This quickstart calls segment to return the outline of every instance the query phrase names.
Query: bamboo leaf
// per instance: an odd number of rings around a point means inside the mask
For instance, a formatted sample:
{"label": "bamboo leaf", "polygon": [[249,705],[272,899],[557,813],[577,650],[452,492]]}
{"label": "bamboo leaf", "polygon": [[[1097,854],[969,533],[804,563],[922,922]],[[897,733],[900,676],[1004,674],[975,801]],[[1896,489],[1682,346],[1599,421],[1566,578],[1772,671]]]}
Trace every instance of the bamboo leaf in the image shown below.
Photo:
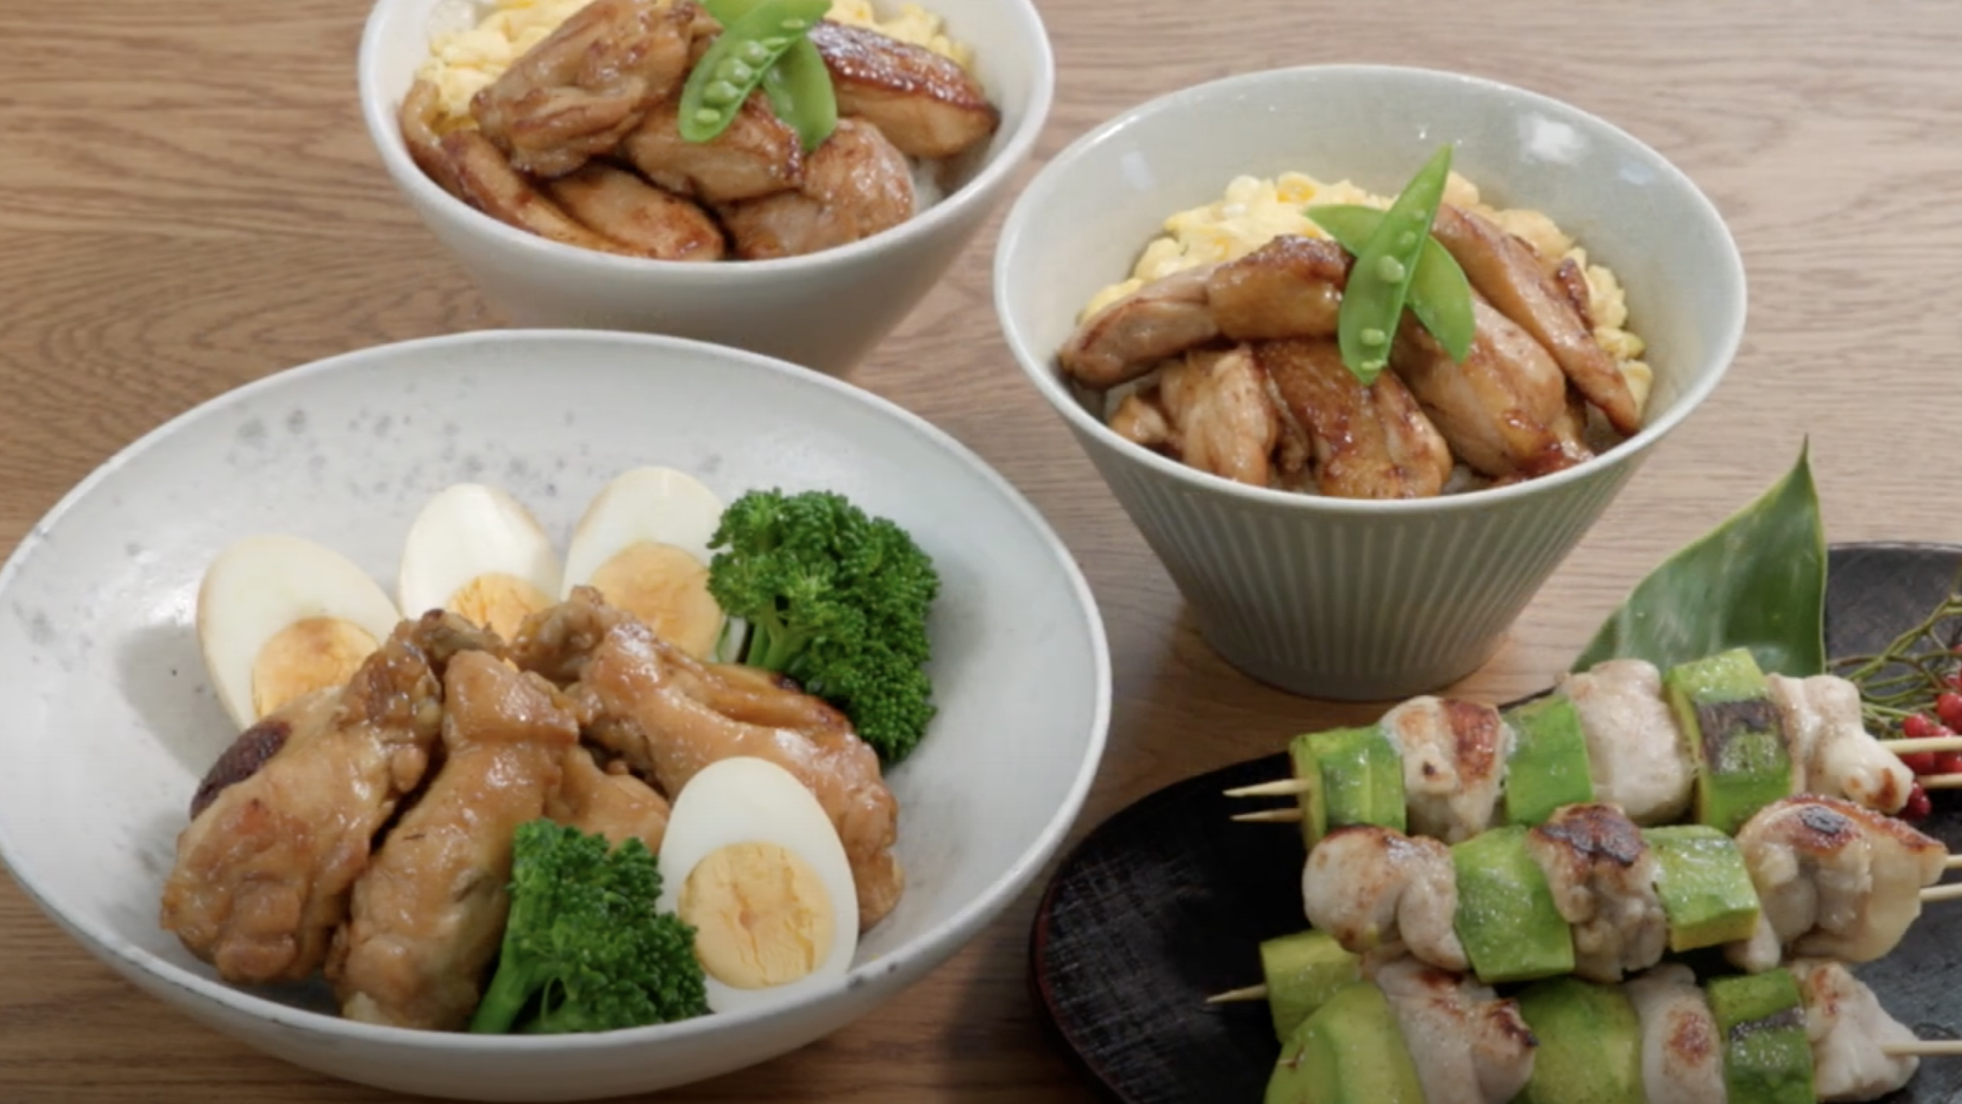
{"label": "bamboo leaf", "polygon": [[1748,647],[1764,670],[1797,677],[1825,672],[1824,609],[1827,561],[1823,522],[1805,445],[1793,469],[1756,501],[1669,558],[1640,582],[1620,609],[1608,618],[1574,664],[1576,672],[1613,657],[1642,658],[1663,668],[1737,647]]}

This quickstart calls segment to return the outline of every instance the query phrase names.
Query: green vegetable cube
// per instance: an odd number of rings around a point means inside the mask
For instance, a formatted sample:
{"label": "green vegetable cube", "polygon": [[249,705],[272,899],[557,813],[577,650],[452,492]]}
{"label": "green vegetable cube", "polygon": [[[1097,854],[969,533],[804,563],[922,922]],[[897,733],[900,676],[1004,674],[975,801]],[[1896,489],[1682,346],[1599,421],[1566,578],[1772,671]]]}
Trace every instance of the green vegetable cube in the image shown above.
{"label": "green vegetable cube", "polygon": [[1761,904],[1741,852],[1732,838],[1706,825],[1677,825],[1645,829],[1642,833],[1656,860],[1655,888],[1670,925],[1670,949],[1676,953],[1748,939],[1755,929]]}
{"label": "green vegetable cube", "polygon": [[1712,979],[1705,987],[1724,1048],[1725,1083],[1730,1104],[1813,1104],[1815,1097],[1812,1054],[1806,1031],[1805,1011],[1797,982],[1788,971],[1781,969],[1760,974]]}
{"label": "green vegetable cube", "polygon": [[1594,796],[1586,742],[1573,701],[1554,695],[1507,710],[1503,717],[1514,732],[1514,747],[1508,762],[1504,796],[1507,823],[1529,826],[1541,824],[1560,806],[1592,802]]}
{"label": "green vegetable cube", "polygon": [[1759,809],[1791,793],[1793,772],[1780,716],[1770,696],[1765,678],[1749,650],[1740,648],[1673,667],[1664,676],[1664,690],[1678,725],[1699,760],[1696,797],[1698,822],[1732,835]]}
{"label": "green vegetable cube", "polygon": [[1526,827],[1510,826],[1491,829],[1451,847],[1459,898],[1453,926],[1479,979],[1489,984],[1537,979],[1572,972],[1575,963],[1571,930],[1556,908],[1547,879],[1526,849]]}

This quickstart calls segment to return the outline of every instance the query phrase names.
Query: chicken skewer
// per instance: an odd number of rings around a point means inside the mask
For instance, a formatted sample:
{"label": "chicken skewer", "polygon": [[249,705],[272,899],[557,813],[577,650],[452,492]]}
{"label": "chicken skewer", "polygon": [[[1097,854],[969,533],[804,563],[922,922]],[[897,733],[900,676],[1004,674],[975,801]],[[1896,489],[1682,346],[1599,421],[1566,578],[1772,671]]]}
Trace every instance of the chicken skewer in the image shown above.
{"label": "chicken skewer", "polygon": [[1659,1104],[1720,1104],[1758,1099],[1844,1101],[1873,1100],[1904,1087],[1918,1071],[1920,1057],[1962,1052],[1951,1040],[1921,1040],[1886,1011],[1872,991],[1836,960],[1800,958],[1768,974],[1698,980],[1687,966],[1669,963],[1614,987],[1563,979],[1541,982],[1506,1000],[1469,979],[1403,960],[1330,986],[1286,1033],[1267,1100],[1323,1099],[1309,1093],[1345,1084],[1356,1099],[1422,1100],[1427,1104],[1505,1104],[1516,1099],[1543,1101],[1645,1100]]}
{"label": "chicken skewer", "polygon": [[[1758,674],[1747,653],[1736,650],[1662,672],[1645,661],[1619,658],[1562,678],[1553,697],[1508,710],[1427,696],[1408,700],[1386,713],[1374,730],[1402,765],[1405,813],[1412,831],[1453,841],[1474,835],[1501,818],[1522,823],[1511,790],[1557,785],[1568,800],[1599,800],[1618,805],[1642,826],[1674,822],[1693,806],[1705,814],[1713,793],[1732,783],[1709,735],[1718,729],[1759,740],[1780,760],[1765,777],[1748,782],[1747,802],[1717,801],[1730,829],[1771,796],[1809,792],[1842,798],[1889,815],[1907,805],[1915,779],[1899,756],[1921,750],[1923,741],[1879,741],[1861,725],[1859,692],[1853,684],[1829,674],[1800,679]],[[1310,846],[1324,826],[1315,822],[1317,790],[1333,783],[1324,753],[1334,736],[1310,732],[1290,746],[1296,778],[1227,790],[1228,796],[1297,796],[1301,807],[1240,814],[1236,821],[1303,823]],[[1698,669],[1720,665],[1733,668],[1762,689],[1704,707],[1687,688]],[[1578,728],[1579,737],[1548,729],[1548,719]],[[1374,802],[1372,816],[1395,813],[1388,798]]]}
{"label": "chicken skewer", "polygon": [[1900,822],[1836,799],[1805,796],[1776,801],[1749,820],[1734,840],[1702,825],[1641,829],[1610,805],[1566,806],[1537,828],[1503,827],[1453,846],[1373,825],[1336,829],[1309,854],[1301,877],[1307,921],[1347,950],[1377,960],[1408,954],[1438,968],[1470,971],[1489,984],[1572,973],[1606,983],[1657,964],[1665,952],[1721,946],[1733,964],[1752,973],[1775,967],[1788,952],[1863,962],[1888,954],[1919,915],[1926,893],[1945,900],[1957,887],[1926,888],[1939,881],[1949,859],[1940,843]]}

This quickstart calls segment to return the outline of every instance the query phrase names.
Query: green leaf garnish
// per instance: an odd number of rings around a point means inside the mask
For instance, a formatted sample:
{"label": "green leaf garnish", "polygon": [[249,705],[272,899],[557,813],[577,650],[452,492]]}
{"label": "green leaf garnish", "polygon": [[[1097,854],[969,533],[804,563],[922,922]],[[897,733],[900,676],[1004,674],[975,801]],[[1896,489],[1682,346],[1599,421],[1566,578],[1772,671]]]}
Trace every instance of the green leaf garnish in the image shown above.
{"label": "green leaf garnish", "polygon": [[1640,658],[1664,668],[1738,647],[1749,648],[1763,670],[1801,678],[1827,670],[1824,623],[1827,558],[1824,531],[1806,445],[1792,470],[1758,499],[1706,535],[1675,553],[1645,578],[1600,629],[1572,667],[1577,672],[1614,657]]}

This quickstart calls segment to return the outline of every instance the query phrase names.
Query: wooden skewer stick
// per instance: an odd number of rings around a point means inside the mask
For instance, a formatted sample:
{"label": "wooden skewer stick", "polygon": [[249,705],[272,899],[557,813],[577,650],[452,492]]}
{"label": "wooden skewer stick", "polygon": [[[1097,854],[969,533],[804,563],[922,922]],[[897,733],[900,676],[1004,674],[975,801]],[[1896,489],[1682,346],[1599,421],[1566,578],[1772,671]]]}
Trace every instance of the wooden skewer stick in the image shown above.
{"label": "wooden skewer stick", "polygon": [[[1311,783],[1295,777],[1225,790],[1224,795],[1230,797],[1276,796],[1295,796],[1309,792],[1312,788]],[[1962,741],[1962,737],[1958,737],[1957,741]]]}
{"label": "wooden skewer stick", "polygon": [[1948,883],[1922,889],[1919,894],[1920,900],[1925,903],[1939,902],[1962,899],[1962,883]]}
{"label": "wooden skewer stick", "polygon": [[1241,814],[1237,814],[1231,817],[1232,821],[1251,823],[1299,823],[1304,815],[1299,808],[1276,808]]}
{"label": "wooden skewer stick", "polygon": [[1882,746],[1898,755],[1926,752],[1942,752],[1962,750],[1962,735],[1957,736],[1943,736],[1907,739],[1893,739],[1882,741]]}
{"label": "wooden skewer stick", "polygon": [[1962,789],[1962,774],[1923,775],[1914,780],[1925,790],[1954,789]]}
{"label": "wooden skewer stick", "polygon": [[1268,993],[1267,985],[1262,984],[1235,989],[1209,996],[1205,1001],[1209,1004],[1258,1001],[1267,999]]}
{"label": "wooden skewer stick", "polygon": [[1962,1056],[1962,1040],[1939,1039],[1937,1040],[1919,1040],[1903,1043],[1884,1043],[1879,1047],[1882,1053],[1891,1056]]}

